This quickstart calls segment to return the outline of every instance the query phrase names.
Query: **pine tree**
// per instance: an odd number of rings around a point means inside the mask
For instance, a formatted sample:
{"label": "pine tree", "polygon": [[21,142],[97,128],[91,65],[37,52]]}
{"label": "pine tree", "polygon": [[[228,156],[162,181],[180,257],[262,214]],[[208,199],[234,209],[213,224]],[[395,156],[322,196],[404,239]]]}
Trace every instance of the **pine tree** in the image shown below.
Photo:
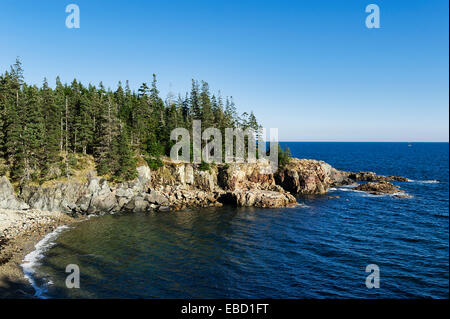
{"label": "pine tree", "polygon": [[24,114],[27,114],[24,121],[23,131],[24,157],[24,180],[35,179],[39,176],[35,175],[40,167],[39,164],[43,162],[45,158],[44,148],[45,126],[43,113],[41,107],[42,103],[40,102],[39,91],[37,87],[24,85],[23,87],[24,97]]}
{"label": "pine tree", "polygon": [[7,118],[8,116],[7,112],[9,108],[11,108],[14,102],[14,95],[13,91],[11,87],[11,77],[7,71],[5,74],[0,76],[0,159],[6,155],[6,140],[7,134],[6,134],[8,126],[7,124],[8,122]]}
{"label": "pine tree", "polygon": [[45,138],[43,142],[44,146],[44,159],[42,165],[41,164],[43,170],[42,175],[46,174],[49,167],[53,164],[59,162],[60,142],[61,133],[60,120],[60,116],[61,112],[60,108],[56,105],[53,91],[50,88],[46,79],[44,79],[43,86],[40,93],[42,98],[40,107],[42,110],[45,123]]}
{"label": "pine tree", "polygon": [[180,95],[179,100],[181,110],[182,118],[183,116],[184,127],[188,129],[191,128],[192,122],[192,118],[191,111],[189,105],[189,100],[188,93],[186,93],[186,95],[184,99],[182,99]]}
{"label": "pine tree", "polygon": [[236,108],[232,97],[228,98],[226,98],[225,115],[225,119],[226,127],[232,128],[236,127],[238,123],[237,114]]}
{"label": "pine tree", "polygon": [[139,89],[138,92],[138,96],[141,97],[148,97],[150,89],[148,87],[146,83],[142,83],[142,84]]}
{"label": "pine tree", "polygon": [[149,132],[154,132],[156,138],[156,142],[164,149],[166,143],[162,141],[168,141],[167,135],[167,131],[165,128],[166,123],[165,118],[165,109],[163,100],[159,96],[159,91],[156,85],[157,82],[155,73],[153,75],[152,87],[150,91],[150,98],[151,102],[150,109],[150,119],[148,128],[147,128]]}
{"label": "pine tree", "polygon": [[138,99],[133,99],[132,108],[132,121],[133,135],[138,145],[145,145],[147,140],[148,132],[148,127],[150,119],[150,107],[149,90],[146,84],[144,82],[139,89]]}
{"label": "pine tree", "polygon": [[98,124],[96,129],[95,140],[94,156],[96,160],[96,165],[98,173],[101,175],[112,173],[117,163],[117,158],[114,158],[113,147],[117,132],[117,110],[113,102],[110,94],[104,95],[106,96],[100,95],[100,106]]}
{"label": "pine tree", "polygon": [[254,114],[252,110],[248,118],[248,127],[252,129],[255,133],[257,138],[261,135],[261,131],[262,127],[261,126],[258,122],[255,115]]}
{"label": "pine tree", "polygon": [[171,131],[178,127],[192,128],[192,119],[201,119],[203,128],[218,127],[224,135],[225,128],[238,126],[256,129],[260,127],[253,113],[245,113],[239,118],[232,98],[227,98],[225,105],[221,96],[211,95],[207,81],[201,81],[201,89],[198,81],[192,80],[192,90],[183,97],[180,94],[176,102],[173,97],[170,93],[165,102],[160,98],[154,73],[150,89],[144,82],[136,93],[131,90],[127,81],[124,89],[120,81],[117,90],[106,89],[101,82],[98,87],[91,85],[85,87],[75,79],[69,85],[61,83],[60,77],[56,78],[56,86],[53,90],[45,79],[41,87],[25,85],[21,61],[17,59],[11,69],[0,76],[0,174],[8,174],[15,181],[26,182],[32,179],[40,181],[58,176],[50,174],[50,168],[58,166],[68,178],[70,163],[77,153],[93,155],[99,175],[108,175],[119,180],[133,179],[136,175],[134,153],[144,157],[153,170],[162,165],[161,155],[169,155],[173,142],[170,138]]}
{"label": "pine tree", "polygon": [[65,94],[65,89],[60,80],[59,75],[56,79],[56,87],[54,91],[54,101],[56,109],[59,111],[58,117],[59,116],[59,149],[60,155],[64,149],[65,137],[65,118],[66,116],[65,111],[66,113],[65,102],[66,99]]}
{"label": "pine tree", "polygon": [[193,78],[192,82],[192,86],[190,94],[190,98],[189,103],[190,101],[190,109],[192,113],[193,118],[199,120],[200,120],[202,116],[201,111],[199,99],[199,89],[198,84]]}
{"label": "pine tree", "polygon": [[115,176],[121,180],[131,180],[137,177],[136,162],[133,152],[130,146],[129,136],[125,125],[121,125],[119,135],[117,139],[116,148],[116,153],[115,155],[118,160],[117,167],[115,171]]}
{"label": "pine tree", "polygon": [[201,115],[202,125],[204,128],[208,128],[213,126],[214,122],[214,116],[212,110],[212,105],[210,97],[209,86],[207,82],[203,81],[202,80],[202,85],[200,97],[200,103]]}
{"label": "pine tree", "polygon": [[11,68],[10,75],[7,79],[6,90],[7,94],[6,101],[6,121],[5,125],[6,129],[5,147],[7,159],[10,166],[10,173],[13,180],[21,180],[24,178],[25,170],[25,151],[23,135],[24,123],[25,119],[22,114],[26,114],[23,102],[23,97],[21,89],[23,84],[23,72],[20,60],[16,59],[16,63]]}

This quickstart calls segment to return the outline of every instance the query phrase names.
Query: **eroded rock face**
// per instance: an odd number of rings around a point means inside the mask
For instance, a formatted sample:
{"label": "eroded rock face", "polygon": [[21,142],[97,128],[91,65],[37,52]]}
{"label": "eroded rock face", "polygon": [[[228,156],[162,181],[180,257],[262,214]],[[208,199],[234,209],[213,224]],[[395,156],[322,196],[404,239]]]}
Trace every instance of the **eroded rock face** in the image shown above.
{"label": "eroded rock face", "polygon": [[228,192],[222,195],[221,201],[231,204],[243,207],[251,207],[274,208],[292,206],[297,203],[296,198],[289,193],[267,190],[262,190],[256,189],[254,190],[237,190]]}
{"label": "eroded rock face", "polygon": [[30,186],[23,186],[20,197],[26,201],[31,208],[48,211],[58,211],[68,213],[72,211],[71,207],[76,206],[75,204],[80,197],[86,192],[86,185],[73,181],[67,182],[57,182],[48,187]]}
{"label": "eroded rock face", "polygon": [[18,199],[15,194],[12,186],[8,179],[3,175],[0,179],[0,209],[23,210],[28,209],[29,205],[22,200]]}
{"label": "eroded rock face", "polygon": [[325,194],[331,186],[356,183],[354,181],[382,181],[374,186],[370,183],[360,185],[357,189],[374,193],[401,193],[397,187],[387,182],[389,180],[404,181],[409,179],[392,176],[383,176],[370,172],[356,173],[341,171],[322,161],[293,158],[286,166],[272,174],[269,161],[259,160],[254,163],[238,163],[213,165],[207,170],[201,170],[198,164],[165,161],[164,166],[152,172],[146,165],[137,168],[138,176],[135,180],[113,185],[99,176],[93,171],[87,174],[85,182],[73,179],[66,181],[55,181],[39,186],[24,186],[21,191],[20,199],[15,196],[10,183],[4,176],[0,180],[0,208],[17,209],[26,209],[30,207],[35,209],[76,214],[99,214],[122,211],[144,212],[150,210],[159,210],[163,211],[193,207],[219,206],[225,203],[241,206],[272,207],[286,207],[296,203],[295,194]]}
{"label": "eroded rock face", "polygon": [[326,193],[328,189],[335,182],[330,178],[331,170],[329,165],[323,162],[314,160],[293,158],[284,168],[278,170],[275,176],[276,183],[293,194],[322,194]]}
{"label": "eroded rock face", "polygon": [[219,185],[225,190],[249,190],[257,187],[261,189],[268,189],[275,184],[274,174],[270,173],[270,162],[263,160],[259,160],[255,163],[235,163],[224,165],[219,168]]}
{"label": "eroded rock face", "polygon": [[[56,182],[44,187],[30,186],[24,187],[21,195],[32,208],[53,211],[60,211],[68,213],[97,214],[120,211],[131,211],[140,212],[152,209],[170,210],[187,207],[214,206],[220,205],[224,202],[239,206],[274,207],[285,207],[296,203],[296,199],[290,192],[297,194],[324,194],[331,184],[345,180],[349,176],[333,168],[327,163],[311,160],[293,159],[287,167],[275,174],[270,173],[270,163],[262,159],[254,163],[239,163],[212,165],[209,170],[200,170],[198,165],[190,163],[178,163],[166,161],[164,166],[153,172],[146,166],[138,167],[138,179],[116,185],[112,185],[92,172],[87,177],[89,182],[83,183],[72,180],[61,182]],[[278,178],[280,185],[275,184]]]}

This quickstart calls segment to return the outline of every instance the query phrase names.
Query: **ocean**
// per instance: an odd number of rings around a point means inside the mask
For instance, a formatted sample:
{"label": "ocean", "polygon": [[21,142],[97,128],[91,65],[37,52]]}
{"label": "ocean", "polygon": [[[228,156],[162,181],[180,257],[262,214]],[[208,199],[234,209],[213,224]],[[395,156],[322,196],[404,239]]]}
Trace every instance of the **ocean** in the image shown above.
{"label": "ocean", "polygon": [[[413,198],[397,198],[390,196],[377,196],[355,191],[347,187],[339,187],[322,196],[298,197],[299,206],[294,208],[270,209],[225,207],[142,214],[120,214],[98,217],[58,230],[56,235],[47,236],[29,258],[26,271],[36,290],[36,296],[43,298],[448,298],[449,288],[449,143],[339,143],[294,142],[286,143],[295,157],[324,160],[339,170],[372,171],[384,175],[398,175],[410,178],[411,182],[395,182]],[[70,264],[78,265],[80,272],[80,288],[66,289],[66,266]],[[369,289],[366,285],[366,266],[374,263],[379,269],[379,288]]]}

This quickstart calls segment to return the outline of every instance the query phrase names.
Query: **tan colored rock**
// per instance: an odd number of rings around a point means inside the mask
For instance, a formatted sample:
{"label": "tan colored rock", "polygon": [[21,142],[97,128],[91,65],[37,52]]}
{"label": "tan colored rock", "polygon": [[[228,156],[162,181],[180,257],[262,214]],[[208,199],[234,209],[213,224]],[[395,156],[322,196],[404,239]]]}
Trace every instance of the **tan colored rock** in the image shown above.
{"label": "tan colored rock", "polygon": [[228,192],[225,196],[226,198],[225,202],[234,204],[238,206],[247,207],[245,206],[263,207],[270,208],[285,207],[295,205],[297,202],[294,196],[288,193],[284,192],[285,193],[280,192],[265,190],[236,190],[232,192]]}
{"label": "tan colored rock", "polygon": [[283,168],[278,170],[275,176],[276,183],[293,194],[322,194],[326,193],[328,189],[334,182],[330,177],[327,168],[326,163],[314,160],[292,158],[288,164]]}
{"label": "tan colored rock", "polygon": [[266,172],[270,172],[270,163],[266,160],[259,160],[254,163],[232,163],[219,167],[219,186],[226,190],[237,190],[241,189],[246,190],[252,189],[257,187],[261,189],[267,189],[275,185],[275,180],[273,174]]}
{"label": "tan colored rock", "polygon": [[389,182],[381,181],[383,182],[370,182],[363,184],[360,185],[353,189],[366,192],[377,195],[387,194],[404,193],[404,191],[402,190],[397,186]]}
{"label": "tan colored rock", "polygon": [[405,182],[409,181],[409,179],[405,177],[399,176],[391,176],[377,175],[376,173],[372,172],[358,172],[354,173],[350,173],[348,177],[356,181],[368,181],[372,182],[376,181],[381,182],[398,181]]}

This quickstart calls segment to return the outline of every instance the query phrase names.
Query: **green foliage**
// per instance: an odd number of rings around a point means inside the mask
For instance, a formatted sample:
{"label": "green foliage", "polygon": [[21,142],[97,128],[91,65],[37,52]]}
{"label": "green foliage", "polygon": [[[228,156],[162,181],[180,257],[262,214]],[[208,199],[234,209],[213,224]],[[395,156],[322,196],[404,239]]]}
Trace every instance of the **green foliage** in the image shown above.
{"label": "green foliage", "polygon": [[119,136],[117,140],[117,149],[118,167],[114,175],[117,179],[122,180],[131,180],[137,177],[136,162],[133,152],[130,147],[129,137],[126,128],[123,128],[120,132]]}
{"label": "green foliage", "polygon": [[69,167],[75,169],[77,168],[78,160],[74,153],[69,153],[68,158],[67,157]]}
{"label": "green foliage", "polygon": [[6,175],[8,171],[8,166],[6,162],[3,158],[0,158],[0,176]]}
{"label": "green foliage", "polygon": [[284,168],[289,162],[291,157],[291,153],[289,148],[285,145],[283,150],[281,150],[281,147],[278,143],[278,167],[280,168]]}
{"label": "green foliage", "polygon": [[155,133],[151,133],[148,135],[146,149],[148,155],[151,156],[155,157],[159,157],[164,154],[164,147],[157,138]]}
{"label": "green foliage", "polygon": [[199,170],[204,171],[210,171],[211,169],[211,165],[208,163],[202,160],[200,164],[199,165]]}
{"label": "green foliage", "polygon": [[[41,182],[59,176],[69,176],[72,171],[82,169],[88,165],[83,159],[83,155],[93,155],[98,175],[104,175],[116,180],[129,180],[136,177],[136,158],[144,157],[151,169],[155,170],[163,165],[161,158],[165,155],[169,155],[174,142],[169,138],[173,128],[182,127],[192,132],[192,124],[194,119],[202,120],[202,128],[217,127],[225,137],[225,128],[247,127],[258,128],[259,126],[253,113],[239,116],[235,105],[231,97],[222,98],[221,94],[212,94],[207,82],[192,80],[192,87],[189,93],[176,97],[170,93],[165,101],[160,97],[155,74],[151,80],[151,85],[143,83],[137,92],[131,91],[127,81],[124,88],[120,82],[114,91],[105,88],[102,83],[96,86],[91,84],[85,86],[75,79],[70,84],[63,84],[58,76],[55,89],[44,79],[41,88],[24,83],[22,64],[18,59],[10,70],[0,75],[0,174],[8,174],[13,180],[21,183],[33,180]],[[199,165],[201,170],[209,170],[215,166],[203,162]]]}
{"label": "green foliage", "polygon": [[156,170],[157,170],[164,165],[163,164],[162,160],[158,158],[154,158],[146,157],[145,160],[147,163],[150,169],[155,171]]}

